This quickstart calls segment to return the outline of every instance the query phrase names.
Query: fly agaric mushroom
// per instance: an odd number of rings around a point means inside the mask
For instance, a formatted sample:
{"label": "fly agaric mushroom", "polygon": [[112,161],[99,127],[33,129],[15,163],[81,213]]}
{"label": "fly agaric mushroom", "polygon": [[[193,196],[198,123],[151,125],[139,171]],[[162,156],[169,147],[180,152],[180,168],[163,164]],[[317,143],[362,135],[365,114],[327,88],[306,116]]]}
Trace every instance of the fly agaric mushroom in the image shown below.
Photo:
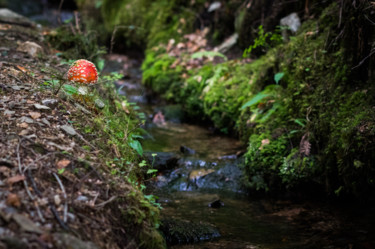
{"label": "fly agaric mushroom", "polygon": [[73,81],[78,83],[89,84],[94,84],[97,82],[98,78],[98,74],[95,66],[92,62],[82,59],[75,61],[70,68],[67,73],[67,76],[69,81]]}

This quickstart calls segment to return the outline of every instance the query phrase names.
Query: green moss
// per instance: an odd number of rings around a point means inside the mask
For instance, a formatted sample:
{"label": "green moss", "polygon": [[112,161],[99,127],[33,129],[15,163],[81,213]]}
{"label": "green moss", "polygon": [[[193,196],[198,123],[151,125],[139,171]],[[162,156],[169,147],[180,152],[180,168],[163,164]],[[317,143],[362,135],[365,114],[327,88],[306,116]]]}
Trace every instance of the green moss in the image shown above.
{"label": "green moss", "polygon": [[[171,68],[176,59],[167,55],[163,50],[148,50],[146,60],[143,66],[145,83],[171,101],[181,104],[191,117],[203,117],[212,121],[215,127],[223,131],[236,131],[241,138],[249,143],[244,169],[247,173],[249,187],[266,190],[279,190],[285,188],[296,188],[302,184],[315,183],[330,193],[348,193],[358,195],[367,195],[374,187],[375,170],[372,166],[374,159],[374,128],[375,118],[373,106],[375,93],[374,86],[367,82],[352,81],[350,75],[351,59],[347,57],[346,49],[339,37],[338,16],[333,14],[339,11],[337,4],[333,3],[322,12],[318,19],[305,21],[298,33],[287,42],[269,50],[265,55],[250,63],[234,60],[218,64],[207,64],[199,68],[188,71],[181,67]],[[274,77],[276,73],[284,73],[280,82],[275,82]],[[262,141],[269,143],[262,147]]]}
{"label": "green moss", "polygon": [[150,48],[157,45],[161,42],[166,42],[170,39],[174,39],[178,41],[187,30],[192,30],[195,18],[195,13],[192,9],[198,8],[202,1],[197,1],[195,3],[178,0],[171,1],[163,0],[154,1],[148,0],[132,0],[120,1],[104,0],[103,3],[102,13],[106,24],[107,30],[111,32],[118,24],[122,43],[125,43],[129,46],[134,45],[140,45],[144,47]]}

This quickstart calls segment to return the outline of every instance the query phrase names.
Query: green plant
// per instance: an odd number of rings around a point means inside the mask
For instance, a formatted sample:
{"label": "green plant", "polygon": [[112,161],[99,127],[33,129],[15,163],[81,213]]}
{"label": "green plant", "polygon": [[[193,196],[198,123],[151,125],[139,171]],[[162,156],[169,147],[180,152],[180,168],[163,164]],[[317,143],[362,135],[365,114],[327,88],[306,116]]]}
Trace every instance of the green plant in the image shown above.
{"label": "green plant", "polygon": [[283,27],[278,26],[274,32],[265,32],[262,25],[261,24],[258,28],[258,35],[254,40],[254,44],[250,45],[247,49],[245,49],[243,53],[243,57],[248,57],[254,49],[261,48],[266,52],[268,50],[272,47],[273,47],[281,43],[283,40],[281,33],[281,29],[283,29]]}

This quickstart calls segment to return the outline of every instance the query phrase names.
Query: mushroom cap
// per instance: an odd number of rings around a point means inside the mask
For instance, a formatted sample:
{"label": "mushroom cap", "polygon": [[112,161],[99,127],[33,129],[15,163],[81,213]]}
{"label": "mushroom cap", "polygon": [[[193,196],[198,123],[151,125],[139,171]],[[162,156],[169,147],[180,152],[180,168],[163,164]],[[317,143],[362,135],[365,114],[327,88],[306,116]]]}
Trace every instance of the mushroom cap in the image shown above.
{"label": "mushroom cap", "polygon": [[98,79],[98,75],[97,70],[95,66],[92,62],[89,61],[84,59],[80,59],[80,60],[75,61],[70,68],[67,73],[67,77],[69,81],[72,81],[80,83],[89,84],[94,84],[96,83]]}

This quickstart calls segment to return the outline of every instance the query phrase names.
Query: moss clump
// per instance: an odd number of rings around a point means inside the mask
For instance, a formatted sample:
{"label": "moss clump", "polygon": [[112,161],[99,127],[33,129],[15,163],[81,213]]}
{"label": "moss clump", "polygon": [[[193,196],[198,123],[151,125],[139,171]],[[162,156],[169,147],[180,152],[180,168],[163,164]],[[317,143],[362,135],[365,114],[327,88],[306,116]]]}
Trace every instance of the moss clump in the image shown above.
{"label": "moss clump", "polygon": [[193,28],[195,18],[195,12],[191,10],[202,6],[201,1],[190,2],[179,0],[168,1],[164,0],[153,1],[149,0],[128,0],[124,1],[118,0],[114,1],[110,0],[104,0],[103,5],[102,12],[108,31],[112,31],[117,25],[121,31],[121,43],[126,43],[128,47],[133,45],[150,48],[157,45],[160,42],[165,42],[172,38],[178,40],[182,35]]}

